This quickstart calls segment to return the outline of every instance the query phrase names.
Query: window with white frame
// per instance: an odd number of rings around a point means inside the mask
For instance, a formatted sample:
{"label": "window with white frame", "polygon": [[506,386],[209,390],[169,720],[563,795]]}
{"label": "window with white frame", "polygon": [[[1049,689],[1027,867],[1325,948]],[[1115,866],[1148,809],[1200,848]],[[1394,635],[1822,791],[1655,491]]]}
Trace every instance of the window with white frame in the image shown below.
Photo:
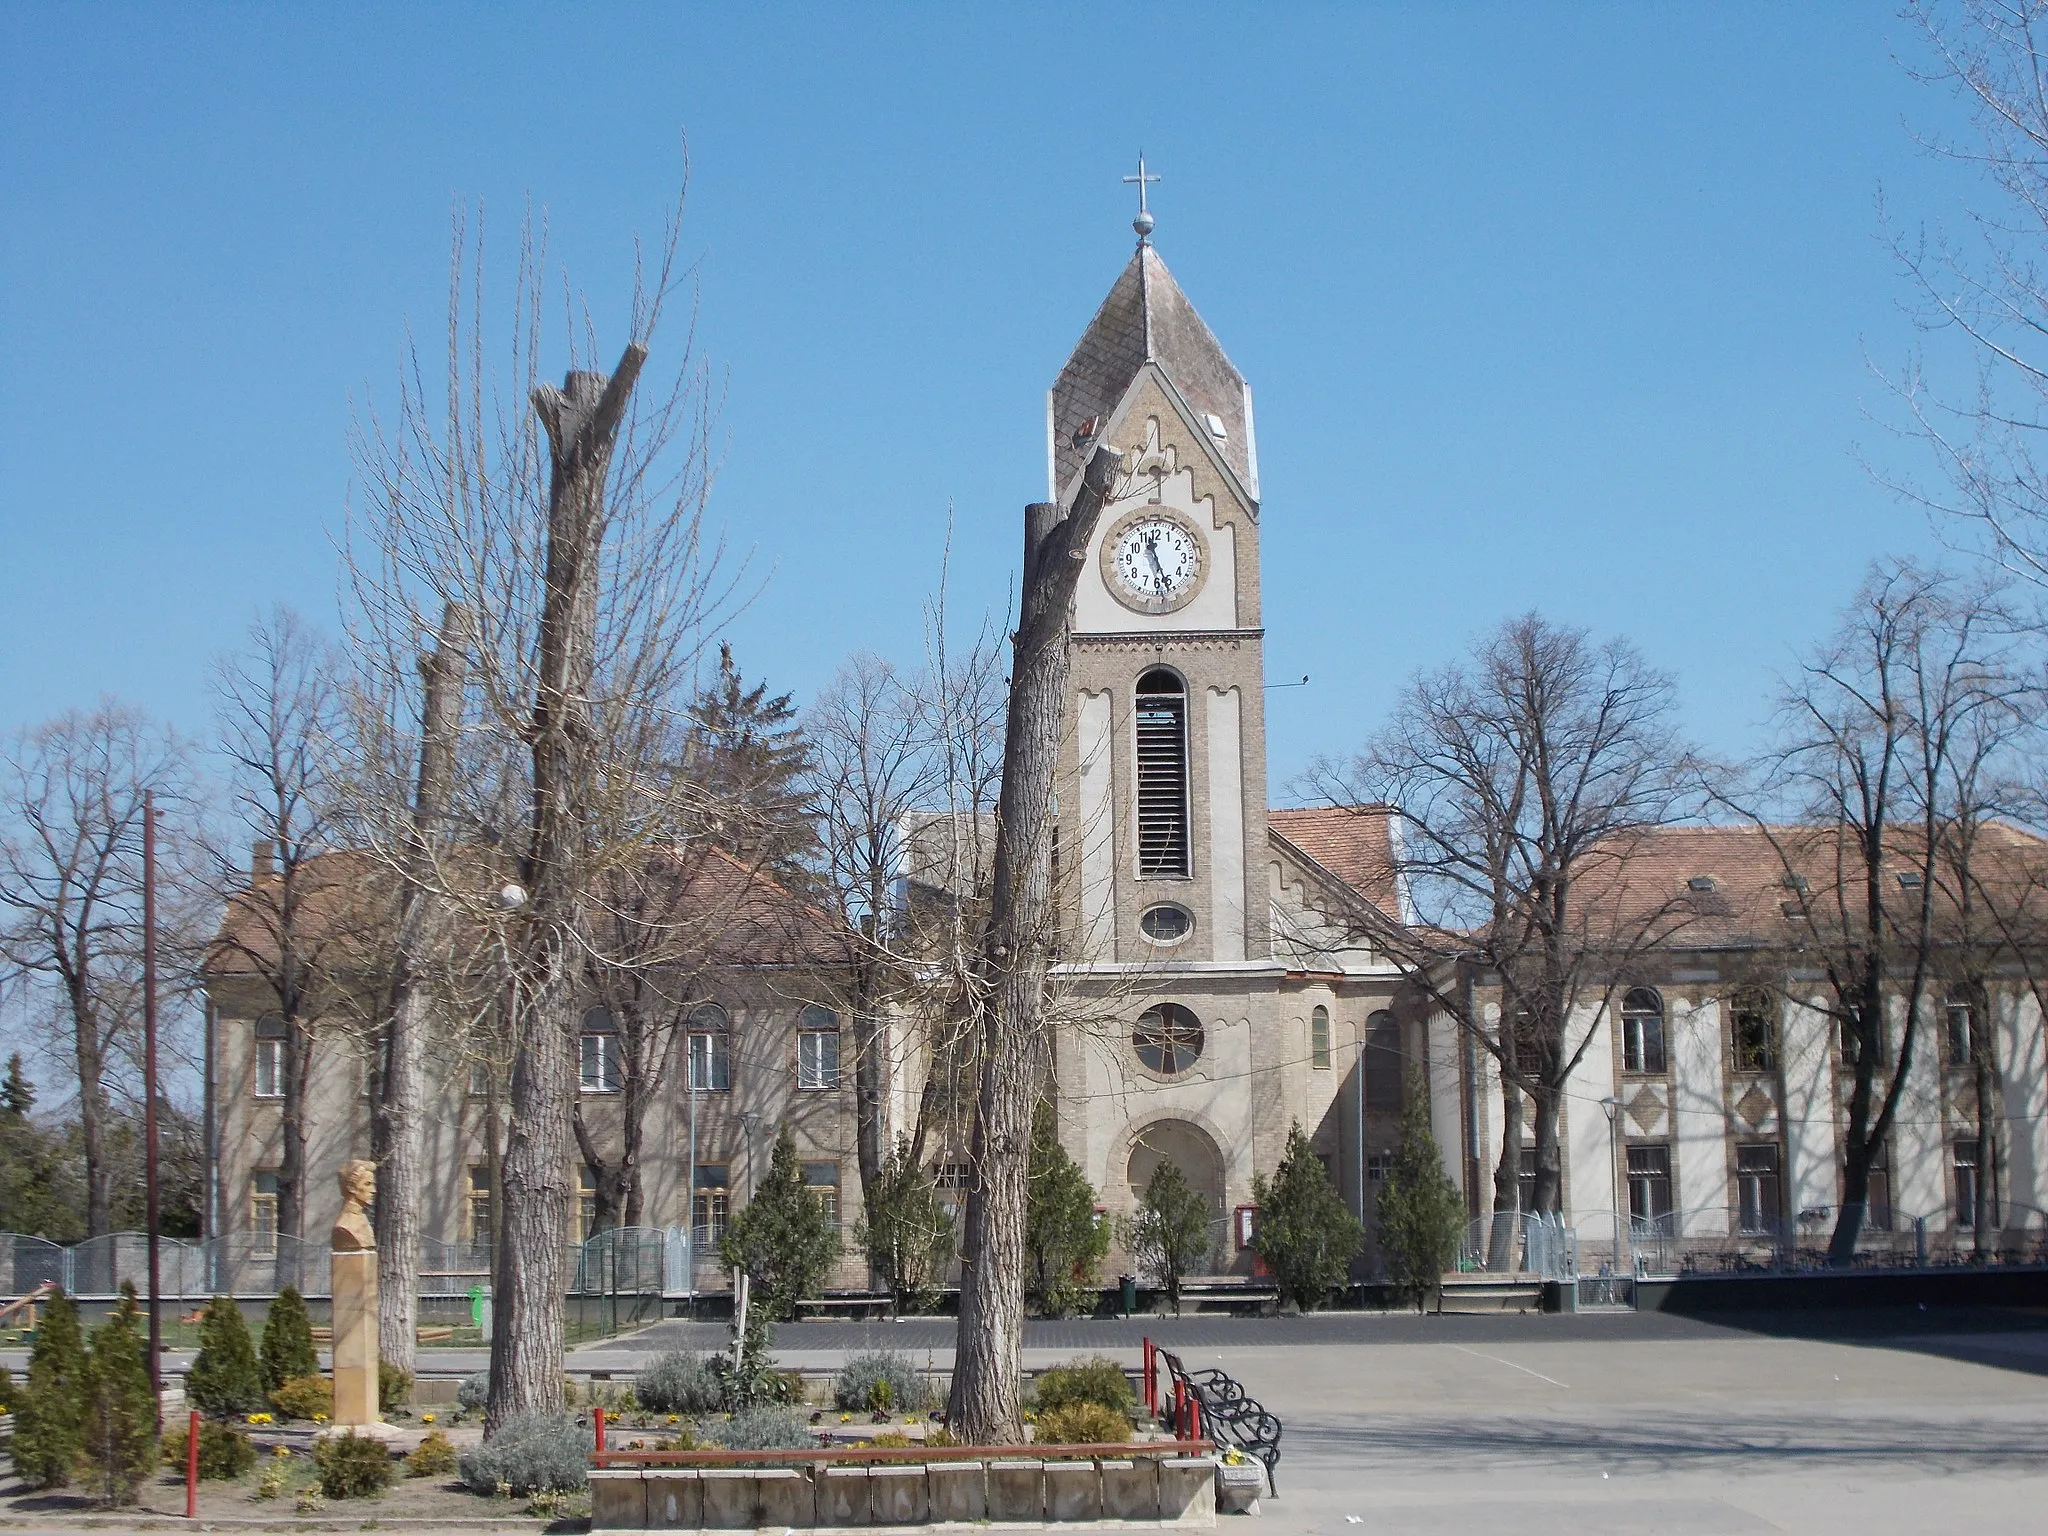
{"label": "window with white frame", "polygon": [[1967,997],[1949,997],[1944,1004],[1946,1059],[1951,1066],[1967,1066],[1973,1062],[1976,1040],[1976,1020],[1973,1005]]}
{"label": "window with white frame", "polygon": [[1730,1001],[1731,1067],[1736,1074],[1766,1074],[1776,1071],[1777,1059],[1775,1022],[1769,994],[1759,989],[1735,994]]}
{"label": "window with white frame", "polygon": [[252,1256],[273,1257],[277,1253],[279,1229],[279,1176],[277,1170],[256,1170],[252,1177],[249,1221]]}
{"label": "window with white frame", "polygon": [[699,1163],[696,1167],[692,1203],[693,1242],[698,1256],[714,1255],[725,1234],[729,1218],[729,1182],[728,1165]]}
{"label": "window with white frame", "polygon": [[810,1192],[820,1200],[830,1224],[836,1229],[840,1225],[841,1207],[841,1169],[838,1161],[807,1161],[802,1165],[803,1181]]}
{"label": "window with white frame", "polygon": [[804,1091],[825,1091],[838,1089],[840,1070],[840,1031],[837,1017],[830,1009],[811,1004],[803,1010],[799,1018],[798,1041],[798,1089]]}
{"label": "window with white frame", "polygon": [[258,1019],[255,1025],[255,1060],[254,1097],[265,1099],[282,1097],[284,1092],[286,1028],[283,1017],[273,1013]]}
{"label": "window with white frame", "polygon": [[1630,1216],[1656,1233],[1668,1233],[1671,1228],[1672,1202],[1671,1158],[1669,1144],[1638,1144],[1626,1148],[1627,1180]]}
{"label": "window with white frame", "polygon": [[[1979,1141],[1971,1137],[1953,1142],[1952,1157],[1955,1198],[1955,1226],[1964,1229],[1974,1229],[1981,1181],[1988,1173],[1982,1166]],[[2001,1220],[1994,1189],[1987,1207],[1988,1222],[1994,1225]]]}
{"label": "window with white frame", "polygon": [[1655,988],[1637,987],[1628,990],[1624,997],[1621,1016],[1624,1072],[1639,1075],[1663,1075],[1667,1070],[1664,1003],[1660,994]]}
{"label": "window with white frame", "polygon": [[576,1206],[574,1241],[586,1241],[596,1233],[598,1188],[596,1172],[587,1165],[580,1165],[578,1172],[578,1184]]}
{"label": "window with white frame", "polygon": [[595,1007],[584,1014],[579,1042],[580,1052],[580,1088],[583,1093],[597,1094],[618,1092],[622,1082],[620,1040],[615,1020],[608,1010]]}
{"label": "window with white frame", "polygon": [[731,1023],[726,1011],[716,1003],[704,1003],[693,1011],[688,1022],[688,1067],[689,1089],[701,1092],[725,1092],[731,1089]]}
{"label": "window with white frame", "polygon": [[1782,1221],[1780,1151],[1776,1143],[1737,1146],[1738,1215],[1740,1231],[1748,1235],[1771,1235],[1778,1231]]}
{"label": "window with white frame", "polygon": [[1332,1058],[1330,1020],[1328,1008],[1318,1005],[1311,1012],[1310,1047],[1311,1067],[1316,1070],[1330,1070]]}

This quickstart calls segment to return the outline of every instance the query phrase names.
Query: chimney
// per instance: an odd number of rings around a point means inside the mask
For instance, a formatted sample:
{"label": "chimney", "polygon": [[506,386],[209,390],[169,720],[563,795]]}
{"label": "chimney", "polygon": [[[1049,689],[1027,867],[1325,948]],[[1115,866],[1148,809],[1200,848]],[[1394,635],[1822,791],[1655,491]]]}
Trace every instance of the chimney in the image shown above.
{"label": "chimney", "polygon": [[252,881],[276,875],[275,844],[273,840],[262,839],[254,841],[251,864]]}

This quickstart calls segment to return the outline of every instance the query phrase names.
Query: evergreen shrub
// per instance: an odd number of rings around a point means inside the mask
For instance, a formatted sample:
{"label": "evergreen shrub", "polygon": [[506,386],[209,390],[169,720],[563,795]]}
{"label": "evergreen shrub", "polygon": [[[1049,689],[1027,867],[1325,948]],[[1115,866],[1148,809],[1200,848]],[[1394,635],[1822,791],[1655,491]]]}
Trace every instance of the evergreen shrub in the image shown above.
{"label": "evergreen shrub", "polygon": [[15,1382],[11,1371],[6,1365],[0,1365],[0,1412],[10,1412],[16,1403]]}
{"label": "evergreen shrub", "polygon": [[663,1354],[636,1376],[633,1389],[639,1405],[648,1412],[698,1415],[718,1411],[721,1406],[722,1385],[718,1376],[703,1358],[692,1352],[677,1350]]}
{"label": "evergreen shrub", "polygon": [[[253,1468],[257,1459],[255,1447],[246,1433],[227,1424],[201,1419],[200,1427],[198,1474],[201,1480],[234,1480]],[[180,1423],[164,1436],[161,1460],[164,1465],[182,1473],[187,1464],[188,1444],[188,1426]]]}
{"label": "evergreen shrub", "polygon": [[142,1316],[132,1285],[124,1285],[122,1299],[110,1318],[93,1332],[84,1372],[81,1395],[80,1481],[88,1493],[103,1507],[132,1506],[157,1460],[156,1404],[146,1363]]}
{"label": "evergreen shrub", "polygon": [[201,1321],[201,1350],[188,1371],[185,1387],[187,1401],[209,1417],[235,1420],[264,1408],[264,1385],[254,1346],[238,1305],[228,1296],[216,1296],[209,1302]]}
{"label": "evergreen shrub", "polygon": [[457,1469],[457,1456],[453,1446],[444,1432],[439,1429],[432,1429],[415,1449],[404,1458],[406,1475],[413,1478],[438,1477],[444,1478],[453,1476]]}
{"label": "evergreen shrub", "polygon": [[1292,1127],[1282,1161],[1270,1183],[1262,1174],[1254,1178],[1254,1200],[1258,1208],[1255,1248],[1275,1276],[1283,1300],[1293,1302],[1302,1312],[1312,1310],[1347,1278],[1350,1262],[1364,1244],[1365,1227],[1348,1209],[1297,1121]]}
{"label": "evergreen shrub", "polygon": [[478,1411],[487,1407],[489,1391],[489,1373],[486,1368],[472,1373],[462,1379],[457,1388],[457,1402],[464,1411]]}
{"label": "evergreen shrub", "polygon": [[81,1443],[82,1394],[86,1361],[75,1302],[60,1292],[47,1301],[34,1341],[25,1386],[15,1407],[15,1430],[10,1452],[18,1475],[33,1488],[57,1488],[69,1482]]}
{"label": "evergreen shrub", "polygon": [[527,1496],[537,1492],[581,1490],[587,1484],[588,1458],[593,1446],[592,1432],[565,1414],[529,1413],[509,1418],[487,1442],[461,1453],[458,1464],[461,1480],[474,1492],[494,1495],[502,1484],[515,1496]]}
{"label": "evergreen shrub", "polygon": [[313,1453],[320,1491],[327,1498],[340,1499],[372,1496],[388,1487],[396,1475],[393,1459],[381,1440],[349,1431],[317,1440]]}
{"label": "evergreen shrub", "polygon": [[751,1308],[769,1321],[793,1317],[798,1299],[814,1294],[840,1253],[840,1238],[821,1197],[804,1183],[802,1166],[791,1128],[786,1122],[780,1131],[766,1176],[745,1207],[732,1216],[720,1245],[720,1254],[727,1265],[746,1271],[752,1283]]}
{"label": "evergreen shrub", "polygon": [[918,1373],[909,1357],[895,1351],[879,1351],[852,1356],[836,1375],[833,1386],[833,1403],[842,1411],[889,1411],[918,1412],[930,1405],[928,1382]]}
{"label": "evergreen shrub", "polygon": [[1049,1369],[1038,1377],[1035,1384],[1035,1398],[1038,1411],[1042,1414],[1084,1403],[1094,1404],[1115,1413],[1124,1414],[1133,1406],[1135,1398],[1122,1366],[1115,1360],[1098,1356]]}
{"label": "evergreen shrub", "polygon": [[318,1375],[319,1367],[309,1316],[302,1297],[295,1287],[288,1286],[281,1290],[270,1306],[263,1329],[260,1354],[263,1385],[268,1392],[274,1392],[289,1380]]}
{"label": "evergreen shrub", "polygon": [[818,1440],[801,1412],[785,1406],[765,1405],[744,1410],[723,1421],[702,1427],[702,1438],[706,1444],[733,1450],[815,1449]]}
{"label": "evergreen shrub", "polygon": [[414,1384],[414,1375],[391,1362],[379,1360],[379,1414],[389,1414],[405,1405],[409,1400]]}
{"label": "evergreen shrub", "polygon": [[332,1418],[333,1410],[333,1384],[330,1378],[317,1374],[309,1374],[288,1379],[269,1394],[273,1410],[282,1418],[306,1421]]}
{"label": "evergreen shrub", "polygon": [[1036,1426],[1036,1440],[1043,1444],[1120,1444],[1131,1440],[1132,1432],[1129,1416],[1092,1401],[1074,1401],[1040,1413]]}

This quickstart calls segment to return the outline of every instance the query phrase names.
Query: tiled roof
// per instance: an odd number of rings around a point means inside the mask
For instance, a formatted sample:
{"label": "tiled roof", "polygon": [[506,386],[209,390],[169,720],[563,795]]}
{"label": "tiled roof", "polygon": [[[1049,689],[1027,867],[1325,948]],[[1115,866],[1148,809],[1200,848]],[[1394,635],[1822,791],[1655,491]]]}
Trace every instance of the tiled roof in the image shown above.
{"label": "tiled roof", "polygon": [[1075,443],[1076,431],[1091,418],[1104,417],[1114,410],[1148,358],[1157,362],[1197,414],[1214,414],[1224,425],[1226,437],[1216,446],[1243,483],[1252,484],[1243,379],[1150,243],[1141,246],[1121,273],[1054,383],[1052,421],[1056,493],[1064,488],[1082,468],[1083,452]]}
{"label": "tiled roof", "polygon": [[1349,805],[1268,810],[1268,829],[1357,892],[1386,915],[1399,921],[1402,917],[1395,873],[1391,830],[1392,812],[1383,805]]}

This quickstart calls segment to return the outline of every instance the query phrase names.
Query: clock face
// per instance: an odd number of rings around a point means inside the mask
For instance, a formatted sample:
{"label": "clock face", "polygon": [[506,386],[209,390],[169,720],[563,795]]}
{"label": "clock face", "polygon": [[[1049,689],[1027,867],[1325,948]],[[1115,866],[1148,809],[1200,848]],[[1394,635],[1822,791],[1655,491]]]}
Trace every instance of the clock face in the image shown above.
{"label": "clock face", "polygon": [[1108,563],[1118,597],[1128,605],[1148,612],[1165,612],[1178,607],[1190,597],[1201,579],[1205,553],[1197,533],[1178,519],[1154,514],[1134,516],[1112,533]]}

